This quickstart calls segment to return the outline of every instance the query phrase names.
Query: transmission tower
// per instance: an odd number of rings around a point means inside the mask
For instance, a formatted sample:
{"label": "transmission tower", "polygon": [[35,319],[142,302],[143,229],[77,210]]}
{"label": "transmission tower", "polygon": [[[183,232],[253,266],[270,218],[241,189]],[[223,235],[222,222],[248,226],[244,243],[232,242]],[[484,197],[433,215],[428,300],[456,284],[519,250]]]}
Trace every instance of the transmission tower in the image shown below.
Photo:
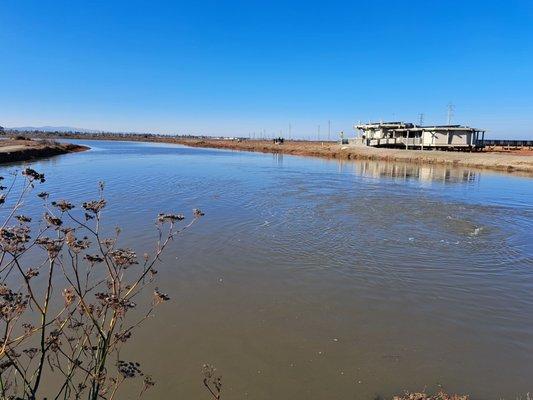
{"label": "transmission tower", "polygon": [[424,113],[420,113],[419,116],[419,125],[422,126],[423,126],[424,122],[424,117],[425,117]]}
{"label": "transmission tower", "polygon": [[447,106],[447,125],[451,125],[452,118],[454,115],[455,109],[455,105],[450,102]]}

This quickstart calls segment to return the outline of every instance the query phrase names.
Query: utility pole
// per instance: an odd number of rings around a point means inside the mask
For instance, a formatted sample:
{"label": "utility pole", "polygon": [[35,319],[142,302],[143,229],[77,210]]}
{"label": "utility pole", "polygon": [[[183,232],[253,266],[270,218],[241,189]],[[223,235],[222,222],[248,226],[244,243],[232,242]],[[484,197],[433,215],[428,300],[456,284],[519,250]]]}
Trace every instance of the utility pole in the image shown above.
{"label": "utility pole", "polygon": [[422,126],[423,126],[424,122],[424,117],[425,117],[424,113],[420,113],[419,116],[419,125]]}
{"label": "utility pole", "polygon": [[320,125],[318,125],[317,136],[317,140],[320,141]]}
{"label": "utility pole", "polygon": [[451,125],[452,117],[454,116],[455,106],[455,105],[450,102],[447,106],[447,125]]}
{"label": "utility pole", "polygon": [[288,140],[291,140],[291,132],[292,128],[291,123],[289,123],[288,132]]}
{"label": "utility pole", "polygon": [[331,131],[331,120],[328,120],[328,141],[330,141]]}

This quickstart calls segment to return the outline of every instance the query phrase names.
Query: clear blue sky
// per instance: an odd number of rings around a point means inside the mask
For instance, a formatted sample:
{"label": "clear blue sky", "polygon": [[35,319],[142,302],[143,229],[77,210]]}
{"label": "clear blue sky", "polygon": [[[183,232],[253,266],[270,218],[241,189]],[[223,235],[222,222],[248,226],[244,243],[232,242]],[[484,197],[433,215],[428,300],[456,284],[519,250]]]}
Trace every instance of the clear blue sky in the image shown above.
{"label": "clear blue sky", "polygon": [[533,1],[448,0],[398,1],[153,1],[0,0],[0,126],[61,125],[108,130],[245,135],[263,130],[287,134],[289,122],[294,136],[316,136],[318,124],[323,138],[330,119],[333,131],[350,131],[355,122],[385,119],[417,121],[419,112],[425,114],[425,123],[446,123],[446,106],[450,101],[457,107],[453,121],[487,129],[490,137],[533,138]]}

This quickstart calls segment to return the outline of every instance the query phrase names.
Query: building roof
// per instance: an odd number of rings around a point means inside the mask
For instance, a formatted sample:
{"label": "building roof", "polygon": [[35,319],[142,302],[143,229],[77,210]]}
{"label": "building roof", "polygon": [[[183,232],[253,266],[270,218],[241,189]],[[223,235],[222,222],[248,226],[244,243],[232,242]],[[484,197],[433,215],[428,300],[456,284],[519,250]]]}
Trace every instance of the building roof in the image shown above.
{"label": "building roof", "polygon": [[359,124],[355,126],[356,128],[361,130],[374,129],[388,128],[389,129],[410,128],[414,126],[412,123],[396,122],[397,121],[390,122],[392,121],[388,121],[386,122],[373,122],[365,124]]}
{"label": "building roof", "polygon": [[458,125],[432,125],[424,126],[416,125],[411,123],[399,122],[379,122],[375,123],[360,124],[355,126],[356,129],[361,130],[372,130],[385,128],[386,129],[392,129],[398,131],[460,131],[471,132],[478,131],[482,132],[482,130],[466,126]]}

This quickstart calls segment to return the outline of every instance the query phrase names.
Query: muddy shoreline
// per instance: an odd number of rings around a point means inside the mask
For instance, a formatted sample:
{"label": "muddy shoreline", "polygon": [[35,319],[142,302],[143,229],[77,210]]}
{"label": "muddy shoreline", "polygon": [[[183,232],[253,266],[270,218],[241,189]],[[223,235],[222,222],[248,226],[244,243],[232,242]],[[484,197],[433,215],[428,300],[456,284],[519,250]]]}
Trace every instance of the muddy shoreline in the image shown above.
{"label": "muddy shoreline", "polygon": [[422,164],[435,164],[447,166],[464,167],[479,169],[486,169],[503,172],[516,173],[533,177],[533,155],[525,150],[523,156],[517,152],[511,154],[500,152],[477,152],[427,151],[345,146],[330,142],[313,142],[293,141],[280,144],[275,144],[269,141],[242,141],[194,139],[182,139],[175,142],[188,146],[249,151],[269,153],[277,153],[304,156],[309,156],[338,159],[369,160],[393,162],[404,162]]}
{"label": "muddy shoreline", "polygon": [[301,141],[286,141],[282,144],[276,144],[268,140],[230,140],[203,138],[199,139],[174,137],[148,136],[137,135],[133,136],[118,136],[106,135],[102,136],[80,135],[76,138],[91,139],[136,141],[170,143],[185,145],[191,147],[211,148],[220,149],[316,157],[346,160],[367,160],[423,164],[433,164],[452,167],[461,167],[490,170],[515,174],[523,176],[533,177],[533,152],[528,150],[507,152],[500,151],[466,152],[409,150],[348,146],[343,146],[335,142]]}
{"label": "muddy shoreline", "polygon": [[90,134],[70,133],[66,134],[50,133],[41,133],[37,135],[33,131],[33,137],[42,137],[58,139],[107,140],[152,142],[178,144],[191,147],[212,148],[219,149],[305,156],[345,160],[366,160],[423,164],[430,164],[446,166],[489,170],[525,176],[533,177],[533,151],[529,150],[501,151],[488,150],[479,152],[466,152],[390,149],[353,146],[344,146],[335,142],[303,141],[293,140],[280,144],[276,144],[269,140],[238,140],[202,138],[191,138],[172,136],[161,136],[146,134]]}
{"label": "muddy shoreline", "polygon": [[16,139],[7,139],[0,141],[0,164],[14,162],[27,161],[41,158],[45,158],[63,154],[85,151],[90,147],[67,143],[60,143],[51,141]]}

